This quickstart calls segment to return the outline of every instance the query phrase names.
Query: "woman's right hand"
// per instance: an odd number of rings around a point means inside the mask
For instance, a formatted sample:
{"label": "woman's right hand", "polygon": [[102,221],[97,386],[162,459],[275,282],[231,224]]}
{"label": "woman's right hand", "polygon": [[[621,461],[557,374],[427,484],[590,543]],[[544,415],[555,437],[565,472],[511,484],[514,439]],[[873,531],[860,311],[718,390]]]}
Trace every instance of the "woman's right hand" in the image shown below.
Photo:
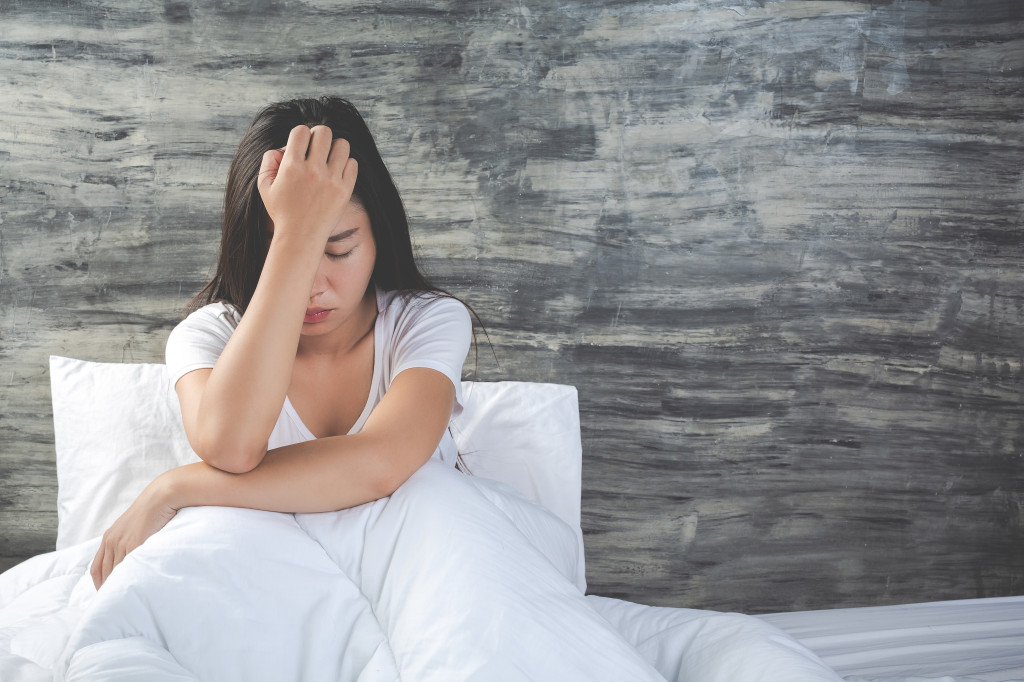
{"label": "woman's right hand", "polygon": [[349,156],[350,146],[345,139],[332,139],[332,131],[326,126],[321,125],[310,128],[302,124],[292,129],[284,150],[271,150],[264,153],[257,186],[268,214],[273,222],[275,238],[287,235],[324,244],[337,225],[354,189],[357,173],[357,162]]}

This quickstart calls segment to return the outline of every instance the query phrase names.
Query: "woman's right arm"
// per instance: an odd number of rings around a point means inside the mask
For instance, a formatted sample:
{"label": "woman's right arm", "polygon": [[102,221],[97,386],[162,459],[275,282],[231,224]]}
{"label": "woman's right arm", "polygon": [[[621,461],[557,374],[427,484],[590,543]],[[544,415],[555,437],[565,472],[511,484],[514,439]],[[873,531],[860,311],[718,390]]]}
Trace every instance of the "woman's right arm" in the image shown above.
{"label": "woman's right arm", "polygon": [[213,368],[193,371],[180,378],[175,387],[180,401],[185,429],[193,449],[207,464],[235,474],[253,470],[266,454],[268,440],[286,397],[306,308],[328,236],[337,224],[354,188],[357,168],[345,139],[332,140],[330,128],[298,126],[291,131],[285,151],[272,150],[265,153],[257,185],[275,229],[256,290],[243,316]]}

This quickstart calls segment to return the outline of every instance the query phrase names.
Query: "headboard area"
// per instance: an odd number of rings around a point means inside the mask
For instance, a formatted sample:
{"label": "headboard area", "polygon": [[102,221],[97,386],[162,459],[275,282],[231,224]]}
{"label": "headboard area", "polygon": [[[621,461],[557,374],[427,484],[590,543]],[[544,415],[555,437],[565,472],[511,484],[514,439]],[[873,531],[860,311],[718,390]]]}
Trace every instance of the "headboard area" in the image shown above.
{"label": "headboard area", "polygon": [[431,279],[468,302],[483,320],[463,378],[565,385],[577,388],[582,452],[581,521],[590,591],[647,604],[764,612],[1024,594],[1024,125],[1024,18],[1019,0],[905,2],[526,0],[516,3],[391,2],[385,12],[347,3],[248,3],[115,1],[100,3],[21,3],[3,12],[0,113],[0,570],[55,547],[58,503],[49,355],[125,364],[162,364],[164,343],[190,297],[208,280],[217,255],[224,181],[239,138],[259,107],[288,97],[336,94],[352,100],[366,117],[405,202],[417,257]]}

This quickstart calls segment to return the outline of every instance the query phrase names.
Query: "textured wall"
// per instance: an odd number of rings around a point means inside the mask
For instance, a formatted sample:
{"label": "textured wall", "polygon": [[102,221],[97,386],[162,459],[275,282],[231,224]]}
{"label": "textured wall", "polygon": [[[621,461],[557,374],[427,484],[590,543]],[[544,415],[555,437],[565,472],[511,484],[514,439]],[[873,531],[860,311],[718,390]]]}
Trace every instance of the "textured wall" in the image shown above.
{"label": "textured wall", "polygon": [[180,307],[208,276],[216,251],[221,187],[235,143],[260,105],[294,95],[341,94],[356,102],[370,121],[405,198],[426,270],[474,305],[487,324],[499,365],[483,344],[478,376],[575,384],[580,390],[585,454],[583,506],[591,591],[656,604],[767,611],[1024,593],[1024,313],[1022,221],[1024,217],[1024,6],[1017,0],[903,2],[527,0],[523,2],[251,2],[247,0],[0,2],[0,568],[52,548],[57,520],[46,356],[52,353],[103,361],[158,361]]}

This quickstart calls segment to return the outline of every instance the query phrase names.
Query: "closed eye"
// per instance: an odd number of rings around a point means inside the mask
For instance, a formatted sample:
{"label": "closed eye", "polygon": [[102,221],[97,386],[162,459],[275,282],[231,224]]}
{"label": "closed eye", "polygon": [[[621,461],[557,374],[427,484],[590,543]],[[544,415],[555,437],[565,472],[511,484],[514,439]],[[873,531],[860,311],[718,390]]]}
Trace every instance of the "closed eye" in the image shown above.
{"label": "closed eye", "polygon": [[333,260],[338,260],[346,258],[350,255],[354,249],[353,249],[346,252],[338,254],[327,252],[324,254],[329,258]]}

